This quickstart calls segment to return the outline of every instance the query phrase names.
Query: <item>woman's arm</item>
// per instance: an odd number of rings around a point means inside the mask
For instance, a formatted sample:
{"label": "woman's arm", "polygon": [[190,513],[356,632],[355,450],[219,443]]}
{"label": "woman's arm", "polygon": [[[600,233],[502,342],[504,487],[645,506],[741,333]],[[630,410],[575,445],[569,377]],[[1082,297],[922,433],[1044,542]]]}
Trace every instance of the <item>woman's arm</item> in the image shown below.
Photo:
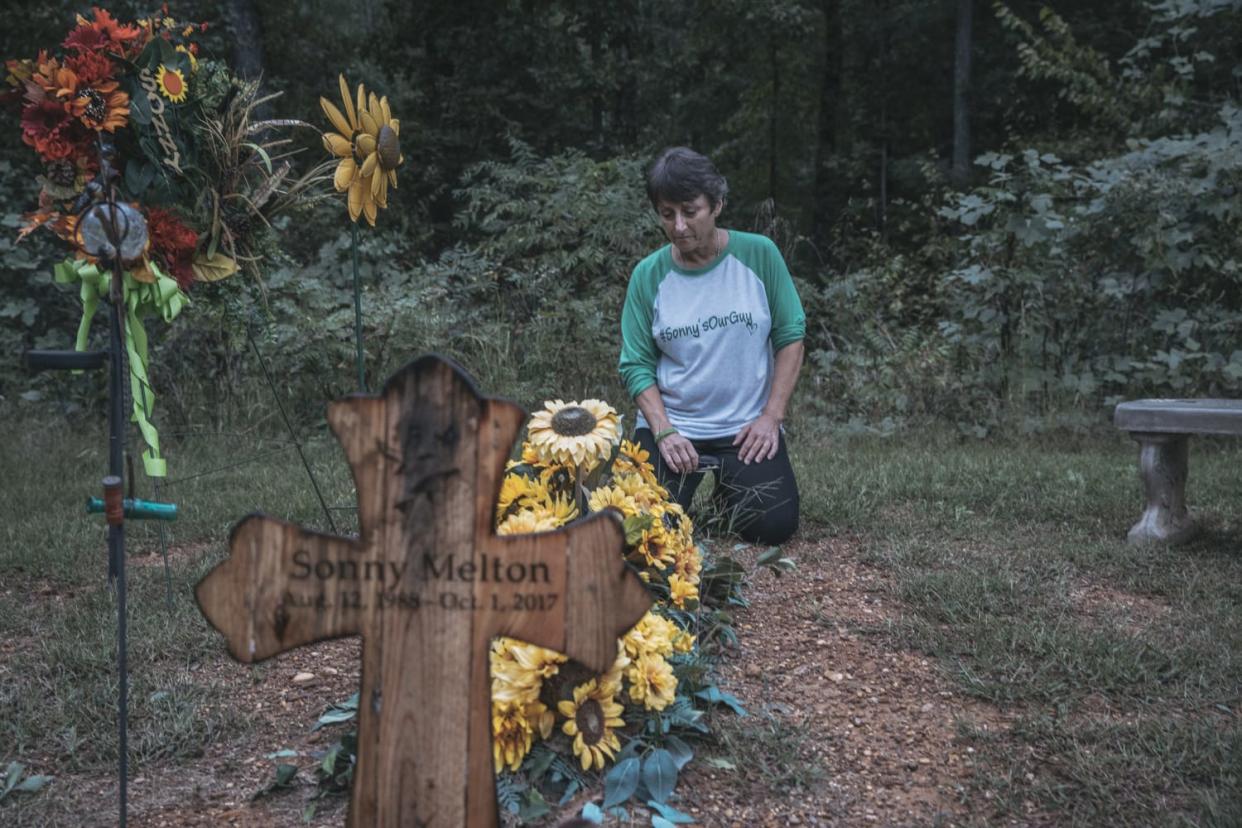
{"label": "woman's arm", "polygon": [[[677,432],[666,437],[656,445],[665,464],[676,473],[688,473],[696,470],[699,462],[697,453],[689,439]],[[634,397],[637,404],[654,435],[658,434],[671,426],[657,385],[652,384]]]}
{"label": "woman's arm", "polygon": [[797,380],[803,360],[804,348],[802,340],[796,340],[775,353],[773,377],[768,399],[759,417],[741,430],[735,438],[734,445],[741,443],[738,455],[744,464],[774,458],[779,448],[779,429],[785,418],[787,406]]}

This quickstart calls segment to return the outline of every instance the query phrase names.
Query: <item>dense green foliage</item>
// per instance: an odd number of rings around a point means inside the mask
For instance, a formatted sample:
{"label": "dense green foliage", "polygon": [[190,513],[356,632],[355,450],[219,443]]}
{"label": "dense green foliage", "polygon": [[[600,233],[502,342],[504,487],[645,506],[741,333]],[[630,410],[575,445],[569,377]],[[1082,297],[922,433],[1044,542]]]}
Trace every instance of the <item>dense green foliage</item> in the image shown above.
{"label": "dense green foliage", "polygon": [[[587,3],[577,0],[405,4],[325,0],[289,5],[207,0],[173,5],[174,15],[212,22],[205,45],[231,60],[240,9],[258,14],[267,87],[283,92],[274,112],[320,122],[317,97],[334,94],[336,72],[390,95],[408,162],[378,229],[359,232],[370,377],[377,378],[420,350],[435,349],[458,356],[486,384],[531,404],[546,396],[600,395],[624,401],[615,373],[618,313],[629,268],[662,238],[642,195],[642,164],[659,146],[684,142],[712,155],[733,186],[724,224],[773,234],[793,265],[808,312],[808,363],[799,412],[870,427],[935,417],[983,435],[1002,423],[1099,420],[1117,398],[1156,394],[1237,396],[1242,390],[1238,183],[1242,170],[1239,101],[1242,1],[1200,0],[975,3],[969,107],[974,170],[967,179],[952,177],[955,2],[797,0]],[[322,400],[353,389],[350,238],[341,197],[281,227],[284,251],[267,262],[263,284],[196,286],[193,306],[159,342],[152,371],[164,418],[188,422],[229,420],[264,394],[245,334],[252,329],[303,417],[317,421]],[[38,170],[13,113],[4,112],[0,150],[0,348],[68,346],[76,316],[75,298],[50,284],[49,266],[62,252],[48,237],[12,244],[21,213],[34,206]],[[8,361],[0,370],[0,396],[7,404],[81,407],[100,391],[100,378],[24,377]],[[71,5],[53,2],[0,33],[0,53],[27,57],[34,43],[54,44],[71,18]],[[127,1],[112,6],[119,16],[142,10]],[[308,137],[308,162],[323,151]]]}

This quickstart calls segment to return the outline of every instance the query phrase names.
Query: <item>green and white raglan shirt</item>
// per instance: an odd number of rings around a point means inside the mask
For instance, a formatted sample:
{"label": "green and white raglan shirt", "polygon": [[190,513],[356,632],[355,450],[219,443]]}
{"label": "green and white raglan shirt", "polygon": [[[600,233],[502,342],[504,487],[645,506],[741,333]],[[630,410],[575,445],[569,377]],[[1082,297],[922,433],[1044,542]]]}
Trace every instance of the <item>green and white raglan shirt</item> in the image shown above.
{"label": "green and white raglan shirt", "polygon": [[[734,435],[759,416],[769,397],[775,352],[805,337],[805,315],[786,265],[776,245],[766,236],[730,230],[728,244],[714,262],[693,271],[675,265],[670,244],[646,257],[633,269],[622,317],[621,375],[632,397],[654,384],[659,388],[670,423],[688,438],[702,440]],[[648,427],[640,411],[637,427]]]}

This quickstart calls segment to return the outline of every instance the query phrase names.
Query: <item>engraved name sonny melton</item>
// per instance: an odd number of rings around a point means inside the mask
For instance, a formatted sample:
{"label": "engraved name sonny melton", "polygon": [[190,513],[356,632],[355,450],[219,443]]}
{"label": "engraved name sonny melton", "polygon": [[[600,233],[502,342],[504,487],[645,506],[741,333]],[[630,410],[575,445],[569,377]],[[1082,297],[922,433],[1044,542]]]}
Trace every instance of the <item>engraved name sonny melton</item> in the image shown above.
{"label": "engraved name sonny melton", "polygon": [[[454,554],[443,556],[425,552],[420,561],[421,580],[432,580],[495,583],[550,583],[550,572],[547,563],[514,561],[507,564],[495,557],[480,552],[476,560],[458,561]],[[372,581],[388,582],[389,575],[393,584],[400,582],[408,566],[408,562],[386,561],[367,561],[322,559],[312,562],[309,550],[302,549],[296,551],[293,557],[294,569],[290,577],[297,579]]]}

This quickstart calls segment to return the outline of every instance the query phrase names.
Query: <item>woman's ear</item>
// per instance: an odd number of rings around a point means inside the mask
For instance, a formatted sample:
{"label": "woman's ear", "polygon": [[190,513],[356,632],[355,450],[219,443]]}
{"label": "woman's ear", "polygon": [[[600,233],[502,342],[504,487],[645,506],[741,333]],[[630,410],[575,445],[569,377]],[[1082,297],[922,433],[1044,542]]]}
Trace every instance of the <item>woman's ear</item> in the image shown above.
{"label": "woman's ear", "polygon": [[722,210],[725,203],[722,198],[721,200],[717,202],[712,212],[713,219],[717,218],[720,214]]}

